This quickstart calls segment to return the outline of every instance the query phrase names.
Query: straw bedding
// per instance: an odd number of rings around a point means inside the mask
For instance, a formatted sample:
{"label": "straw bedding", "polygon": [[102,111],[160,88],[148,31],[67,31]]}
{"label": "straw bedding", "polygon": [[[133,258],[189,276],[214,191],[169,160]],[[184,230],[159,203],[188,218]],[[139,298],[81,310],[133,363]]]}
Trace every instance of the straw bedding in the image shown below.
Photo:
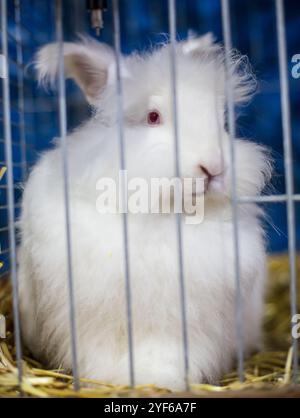
{"label": "straw bedding", "polygon": [[[245,382],[239,382],[235,371],[223,377],[219,386],[205,385],[191,385],[191,392],[179,394],[183,396],[195,396],[214,397],[233,396],[237,397],[246,396],[277,396],[300,397],[300,387],[293,386],[291,382],[291,356],[289,288],[289,275],[288,258],[285,254],[271,257],[269,261],[270,282],[266,304],[264,324],[265,332],[265,347],[263,351],[254,355],[246,361],[245,370]],[[133,389],[122,386],[114,386],[104,382],[81,379],[82,388],[77,392],[73,392],[72,376],[61,370],[47,370],[25,351],[23,358],[23,374],[22,392],[23,396],[40,397],[143,397],[150,396],[171,397],[179,395],[162,388],[158,388],[151,385],[140,386]],[[0,283],[0,313],[6,317],[7,334],[6,339],[0,339],[0,397],[15,397],[20,395],[15,358],[12,313],[11,286],[6,280]],[[300,294],[300,256],[297,261],[298,281],[298,297]]]}

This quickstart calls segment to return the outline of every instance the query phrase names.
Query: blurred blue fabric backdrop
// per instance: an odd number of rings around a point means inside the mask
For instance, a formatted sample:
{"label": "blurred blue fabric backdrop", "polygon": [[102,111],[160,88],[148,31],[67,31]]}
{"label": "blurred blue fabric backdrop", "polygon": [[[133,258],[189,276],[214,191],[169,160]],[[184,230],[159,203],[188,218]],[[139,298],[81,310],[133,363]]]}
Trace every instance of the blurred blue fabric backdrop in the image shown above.
{"label": "blurred blue fabric backdrop", "polygon": [[[248,55],[259,80],[259,91],[252,102],[247,108],[239,109],[238,134],[266,145],[272,149],[275,162],[275,174],[273,180],[273,193],[285,193],[284,179],[281,116],[275,8],[275,0],[231,0],[233,45],[243,53]],[[135,50],[144,51],[152,44],[164,40],[163,34],[168,33],[168,19],[167,0],[120,0],[122,43],[122,49],[125,55]],[[27,159],[30,166],[35,161],[40,152],[52,146],[51,139],[58,133],[57,114],[57,99],[55,94],[43,92],[39,90],[34,79],[32,68],[25,68],[25,114],[27,149]],[[295,174],[295,192],[300,193],[300,78],[291,77],[292,56],[300,52],[300,3],[296,0],[285,1],[290,91],[292,122],[294,174]],[[25,65],[30,63],[36,49],[42,45],[55,39],[54,1],[46,0],[21,0],[22,40]],[[212,31],[218,41],[222,42],[221,8],[219,0],[177,0],[177,30],[179,39],[185,39],[190,28],[200,35]],[[15,33],[14,14],[14,1],[9,1],[9,50],[11,58],[10,67],[13,132],[14,150],[14,178],[16,185],[22,181],[19,125],[17,77]],[[283,251],[287,249],[286,223],[286,211],[285,204],[267,204],[268,219],[266,223],[268,234],[270,251]],[[64,0],[64,31],[66,40],[74,40],[78,33],[93,33],[89,28],[89,16],[86,11],[84,0]],[[89,109],[79,91],[72,82],[67,82],[68,102],[68,123],[70,129],[78,125],[89,113]],[[6,250],[8,245],[6,225],[7,221],[6,210],[5,176],[1,181],[0,200],[1,214],[0,237],[2,252],[1,259],[7,266],[8,262]],[[109,8],[104,15],[105,25],[99,39],[113,45],[113,35],[111,1],[108,0]],[[296,205],[297,217],[297,247],[300,248],[300,202]],[[2,140],[0,149],[1,155],[1,166],[4,161],[4,145]],[[16,186],[15,197],[17,203],[21,194],[21,189]],[[2,107],[0,122],[2,130]]]}

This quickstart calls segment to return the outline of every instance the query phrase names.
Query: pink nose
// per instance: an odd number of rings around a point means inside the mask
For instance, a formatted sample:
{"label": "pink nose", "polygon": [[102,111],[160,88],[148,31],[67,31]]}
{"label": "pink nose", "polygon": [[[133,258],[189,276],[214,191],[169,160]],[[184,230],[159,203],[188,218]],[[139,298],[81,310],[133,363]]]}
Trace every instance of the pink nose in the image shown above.
{"label": "pink nose", "polygon": [[199,167],[203,173],[207,176],[208,181],[210,181],[214,176],[215,175],[211,173],[208,168],[200,164]]}
{"label": "pink nose", "polygon": [[198,169],[200,169],[202,173],[207,179],[208,182],[212,180],[215,177],[221,175],[224,171],[224,165],[223,156],[220,149],[214,149],[214,151],[210,153],[203,153],[200,160],[198,164]]}
{"label": "pink nose", "polygon": [[205,176],[205,189],[208,190],[209,185],[212,180],[223,172],[222,171],[220,168],[213,167],[209,167],[206,165],[199,164],[198,167],[202,172]]}
{"label": "pink nose", "polygon": [[208,179],[212,179],[212,178],[217,176],[223,173],[221,167],[217,166],[219,167],[205,165],[199,164],[198,167],[207,177]]}

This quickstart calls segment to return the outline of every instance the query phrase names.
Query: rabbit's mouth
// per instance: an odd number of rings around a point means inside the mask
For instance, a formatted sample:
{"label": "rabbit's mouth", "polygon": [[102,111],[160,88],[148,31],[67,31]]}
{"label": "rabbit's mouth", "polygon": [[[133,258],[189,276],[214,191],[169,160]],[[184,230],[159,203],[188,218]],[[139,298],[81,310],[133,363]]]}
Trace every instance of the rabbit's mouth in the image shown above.
{"label": "rabbit's mouth", "polygon": [[210,179],[208,178],[202,178],[202,185],[201,187],[197,189],[192,191],[191,196],[193,198],[197,198],[197,197],[209,194],[223,194],[223,193],[225,189],[224,181],[218,176],[217,176]]}
{"label": "rabbit's mouth", "polygon": [[209,178],[205,178],[204,181],[204,193],[223,195],[226,189],[224,177],[223,175],[216,175],[218,176],[213,176]]}

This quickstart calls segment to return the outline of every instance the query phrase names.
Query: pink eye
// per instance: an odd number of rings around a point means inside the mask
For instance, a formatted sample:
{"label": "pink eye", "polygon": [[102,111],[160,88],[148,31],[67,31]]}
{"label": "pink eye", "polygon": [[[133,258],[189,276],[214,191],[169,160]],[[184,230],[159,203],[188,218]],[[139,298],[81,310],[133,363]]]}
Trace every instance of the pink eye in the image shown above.
{"label": "pink eye", "polygon": [[161,117],[159,112],[155,110],[149,112],[147,117],[147,121],[149,125],[159,125],[161,122]]}

